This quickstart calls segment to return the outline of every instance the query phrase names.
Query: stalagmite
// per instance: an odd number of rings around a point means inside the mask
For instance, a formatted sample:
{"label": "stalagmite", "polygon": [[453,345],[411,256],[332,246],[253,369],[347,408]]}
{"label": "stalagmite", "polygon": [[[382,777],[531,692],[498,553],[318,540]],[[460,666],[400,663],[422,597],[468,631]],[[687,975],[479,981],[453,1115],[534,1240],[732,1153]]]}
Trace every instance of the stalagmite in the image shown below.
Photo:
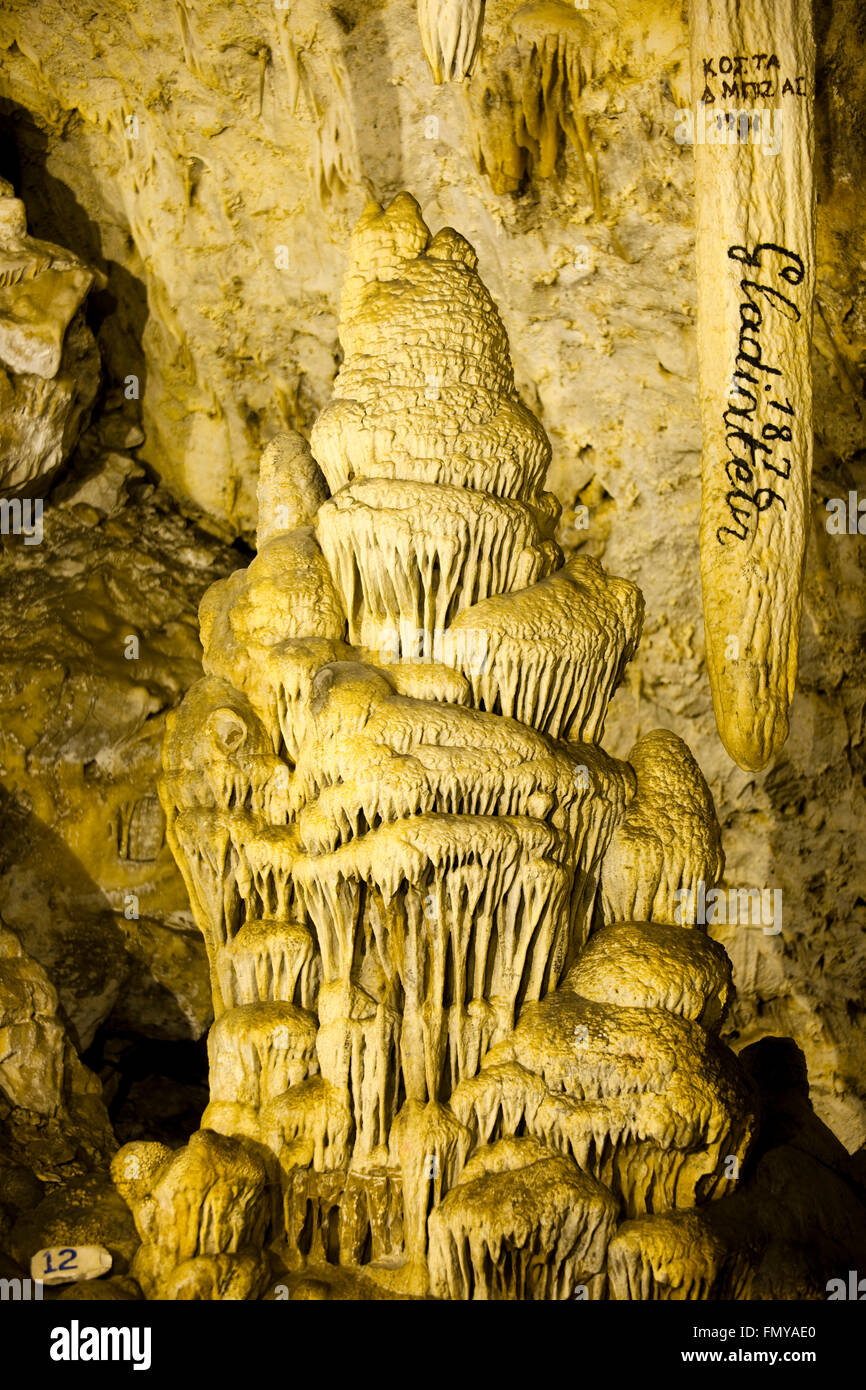
{"label": "stalagmite", "polygon": [[608,1001],[618,993],[615,969],[607,989],[597,986],[592,992],[609,996],[601,1003],[592,1003],[578,994],[579,972],[539,1003],[525,1006],[513,1034],[490,1050],[477,1077],[457,1087],[451,1102],[456,1114],[485,1142],[525,1130],[562,1151],[620,1195],[629,1214],[687,1206],[725,1193],[725,1160],[746,1156],[757,1121],[755,1094],[730,1054],[700,1024],[660,1006],[627,1007]]}
{"label": "stalagmite", "polygon": [[[701,1221],[696,1212],[689,1211],[623,1223],[609,1246],[608,1265],[612,1296],[619,1301],[638,1299],[643,1301],[664,1299],[674,1301],[707,1298],[717,1293],[718,1272],[727,1255],[724,1245]],[[737,1294],[742,1297],[744,1291],[738,1287]]]}
{"label": "stalagmite", "polygon": [[[120,1149],[112,1162],[112,1174],[118,1188],[130,1205],[142,1242],[134,1260],[134,1275],[149,1298],[215,1299],[227,1294],[219,1291],[232,1285],[232,1299],[255,1297],[263,1290],[268,1268],[263,1246],[267,1222],[266,1172],[261,1162],[237,1140],[203,1130],[193,1135],[188,1146],[173,1154],[162,1145],[132,1144]],[[194,1279],[186,1263],[196,1261]]]}
{"label": "stalagmite", "polygon": [[811,338],[815,271],[815,198],[813,182],[815,53],[810,0],[775,0],[771,6],[741,5],[735,0],[691,0],[690,38],[696,181],[699,385],[703,432],[701,558],[707,661],[718,728],[729,754],[746,770],[762,769],[785,743],[796,678],[804,560],[809,519],[812,448]]}
{"label": "stalagmite", "polygon": [[458,612],[491,595],[521,589],[550,572],[560,554],[554,542],[544,534],[531,510],[525,504],[459,488],[405,481],[368,480],[350,484],[324,505],[318,517],[318,538],[335,579],[349,620],[350,642],[374,648],[388,646],[392,632],[420,631],[430,638],[450,625]]}
{"label": "stalagmite", "polygon": [[[288,1089],[266,1104],[261,1111],[262,1135],[285,1167],[311,1164],[318,1172],[347,1167],[349,1153],[348,1144],[351,1131],[351,1117],[346,1100],[346,1093],[321,1077],[313,1077]],[[300,1150],[293,1146],[309,1144],[309,1159],[300,1163]]]}
{"label": "stalagmite", "polygon": [[697,1021],[716,1032],[721,1025],[732,991],[731,964],[722,946],[698,932],[682,933],[679,927],[644,922],[619,924],[596,931],[565,982],[582,998],[597,1002],[645,1008],[660,1008]]}
{"label": "stalagmite", "polygon": [[700,883],[711,889],[721,877],[724,865],[719,828],[709,788],[686,744],[669,730],[654,730],[634,744],[628,758],[637,776],[637,792],[614,832],[602,871],[602,904],[606,922],[651,921],[688,924],[695,919],[689,912],[689,902],[694,908]]}
{"label": "stalagmite", "polygon": [[617,1203],[610,1193],[562,1156],[531,1139],[504,1140],[488,1149],[480,1149],[466,1166],[458,1182],[433,1213],[430,1222],[432,1288],[440,1298],[487,1300],[569,1299],[577,1284],[598,1284],[617,1213]]}
{"label": "stalagmite", "polygon": [[293,431],[284,431],[273,438],[263,451],[260,462],[257,492],[258,509],[257,546],[259,550],[273,537],[313,524],[317,511],[328,495],[321,471],[312,456],[308,445],[302,436]]}
{"label": "stalagmite", "polygon": [[263,1001],[228,1010],[215,1022],[208,1038],[211,1094],[214,1101],[236,1101],[256,1109],[301,1081],[318,1065],[314,1060],[316,1023],[313,1017],[289,1004]]}
{"label": "stalagmite", "polygon": [[[543,489],[551,446],[517,394],[506,335],[468,244],[450,228],[431,235],[414,200],[403,193],[385,210],[369,205],[353,234],[339,326],[344,354],[332,401],[312,429],[312,448],[288,431],[266,447],[259,483],[258,555],[246,569],[213,586],[200,605],[205,674],[168,722],[161,787],[168,833],[209,951],[216,1017],[209,1039],[211,1101],[185,1156],[147,1158],[148,1181],[126,1190],[146,1242],[141,1271],[148,1297],[257,1297],[264,1266],[253,1259],[254,1233],[291,1272],[372,1280],[390,1296],[568,1299],[578,1284],[600,1298],[606,1289],[605,1253],[617,1215],[671,1210],[719,1197],[726,1157],[745,1157],[755,1128],[751,1087],[716,1037],[731,986],[725,953],[674,916],[678,894],[717,877],[722,864],[711,796],[684,743],[664,731],[644,737],[624,763],[599,748],[606,710],[639,641],[644,605],[638,589],[581,554],[564,563],[553,536],[559,507]],[[209,1193],[216,1167],[248,1202],[237,1240],[209,1197],[206,1237],[192,1218],[196,1183]],[[268,1217],[254,1217],[261,1172],[269,1183]]]}
{"label": "stalagmite", "polygon": [[318,967],[315,943],[311,933],[303,922],[253,919],[248,919],[220,956],[217,965],[222,996],[229,1006],[254,1003],[259,1000],[284,1001],[308,1010],[314,1004],[317,991]]}
{"label": "stalagmite", "polygon": [[638,643],[643,615],[643,599],[634,586],[606,575],[597,561],[578,555],[569,560],[557,573],[529,588],[486,599],[460,613],[451,626],[455,635],[483,631],[486,638],[484,655],[478,660],[470,640],[456,647],[457,663],[470,680],[477,706],[515,717],[555,738],[593,742],[601,737],[605,710]]}
{"label": "stalagmite", "polygon": [[426,1105],[410,1098],[400,1111],[392,1127],[390,1141],[394,1158],[401,1170],[404,1217],[404,1238],[408,1263],[423,1266],[428,1244],[428,1216],[431,1208],[439,1205],[462,1171],[472,1146],[472,1136],[448,1108],[433,1102]]}

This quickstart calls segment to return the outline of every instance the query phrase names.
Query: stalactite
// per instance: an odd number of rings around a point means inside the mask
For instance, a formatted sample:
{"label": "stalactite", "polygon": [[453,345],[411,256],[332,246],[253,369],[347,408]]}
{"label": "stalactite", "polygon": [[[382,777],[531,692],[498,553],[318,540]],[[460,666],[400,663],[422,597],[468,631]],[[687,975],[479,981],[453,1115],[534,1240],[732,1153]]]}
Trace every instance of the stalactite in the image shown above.
{"label": "stalactite", "polygon": [[461,80],[470,75],[480,46],[485,7],[484,0],[418,0],[417,8],[419,28],[425,54],[435,83],[440,84],[445,81]]}
{"label": "stalactite", "polygon": [[[812,441],[811,342],[815,269],[814,127],[815,48],[809,0],[781,0],[768,8],[693,0],[689,14],[693,114],[702,131],[695,130],[699,386],[703,433],[701,563],[708,668],[718,728],[728,752],[745,770],[764,768],[785,742],[796,679],[804,561],[809,520]],[[721,77],[720,60],[730,54],[772,56],[777,64],[757,80],[753,58],[735,80]]]}
{"label": "stalactite", "polygon": [[553,0],[533,0],[497,22],[491,17],[486,26],[483,58],[468,86],[467,104],[476,161],[498,195],[523,193],[529,180],[554,177],[566,146],[574,151],[595,217],[603,217],[604,204],[593,125],[609,109],[610,97],[651,76],[665,77],[675,102],[683,106],[688,98],[682,59],[685,36],[680,9],[661,0],[639,0],[635,3],[594,0],[588,8]]}

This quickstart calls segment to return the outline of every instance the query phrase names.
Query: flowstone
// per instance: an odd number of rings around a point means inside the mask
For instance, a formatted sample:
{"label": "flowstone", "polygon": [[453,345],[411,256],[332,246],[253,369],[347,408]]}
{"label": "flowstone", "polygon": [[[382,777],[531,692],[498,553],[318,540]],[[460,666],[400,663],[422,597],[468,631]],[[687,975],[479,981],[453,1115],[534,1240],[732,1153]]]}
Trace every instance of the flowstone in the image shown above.
{"label": "flowstone", "polygon": [[127,1146],[114,1161],[144,1243],[135,1272],[150,1298],[260,1298],[268,1275],[406,1297],[541,1299],[608,1296],[607,1248],[619,1222],[703,1205],[732,1192],[757,1126],[754,1087],[717,1035],[731,988],[727,957],[697,926],[680,925],[676,905],[722,873],[718,826],[708,788],[684,743],[663,730],[641,740],[626,763],[601,750],[606,708],[639,641],[644,605],[638,589],[580,554],[565,562],[553,536],[559,507],[543,485],[551,453],[545,433],[517,396],[506,334],[467,242],[450,228],[431,235],[413,198],[403,193],[384,211],[371,203],[354,231],[341,311],[342,366],[311,443],[283,435],[265,450],[259,485],[259,553],[247,569],[213,585],[200,606],[205,673],[169,721],[160,789],[168,835],[208,949],[216,1015],[210,1036],[211,1102],[187,1151],[175,1155]]}

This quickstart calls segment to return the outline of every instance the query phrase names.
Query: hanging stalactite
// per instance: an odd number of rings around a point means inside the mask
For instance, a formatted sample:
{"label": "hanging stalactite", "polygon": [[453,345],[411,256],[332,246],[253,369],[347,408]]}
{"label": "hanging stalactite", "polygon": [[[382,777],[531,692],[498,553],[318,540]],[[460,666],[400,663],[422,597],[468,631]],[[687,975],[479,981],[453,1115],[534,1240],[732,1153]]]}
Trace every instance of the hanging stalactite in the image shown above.
{"label": "hanging stalactite", "polygon": [[743,7],[734,0],[692,0],[690,39],[697,206],[698,340],[703,449],[701,563],[708,666],[719,733],[732,757],[745,769],[763,768],[788,737],[788,711],[795,688],[812,457],[811,335],[815,256],[813,157],[814,38],[809,0],[778,0],[770,7]]}
{"label": "hanging stalactite", "polygon": [[418,0],[417,12],[422,44],[434,81],[438,85],[446,81],[460,81],[471,74],[481,42],[485,5],[485,0]]}

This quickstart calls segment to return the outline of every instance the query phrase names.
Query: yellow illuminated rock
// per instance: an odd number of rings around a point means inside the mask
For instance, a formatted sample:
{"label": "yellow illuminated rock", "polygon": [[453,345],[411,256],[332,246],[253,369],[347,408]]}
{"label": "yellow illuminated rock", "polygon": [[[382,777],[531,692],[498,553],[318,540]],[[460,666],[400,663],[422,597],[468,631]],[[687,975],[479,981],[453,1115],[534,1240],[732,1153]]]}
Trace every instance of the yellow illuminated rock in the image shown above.
{"label": "yellow illuminated rock", "polygon": [[65,1169],[67,1176],[82,1172],[90,1163],[103,1161],[113,1146],[111,1130],[98,1079],[82,1064],[66,1028],[57,993],[44,968],[27,954],[14,932],[0,922],[0,1116],[8,1127],[13,1157],[26,1160],[38,1176],[57,1178]]}
{"label": "yellow illuminated rock", "polygon": [[[866,279],[866,47],[859,2],[741,4],[734,0],[357,0],[334,7],[315,0],[4,0],[0,34],[0,611],[0,1298],[40,1252],[104,1246],[112,1276],[59,1286],[65,1298],[838,1298],[855,1298],[865,1262],[866,1012],[863,1006],[863,785]],[[237,1249],[223,1213],[188,1240],[188,1214],[224,1169],[239,1192],[257,1164],[265,1186]],[[156,1178],[197,1129],[224,1143]],[[156,1187],[161,1219],[141,1238],[130,1209]]]}
{"label": "yellow illuminated rock", "polygon": [[76,257],[56,245],[29,236],[25,208],[7,181],[0,178],[0,440],[0,487],[4,493],[44,494],[87,421],[100,383],[99,356],[93,336],[84,319],[83,304],[97,276]]}
{"label": "yellow illuminated rock", "polygon": [[262,1162],[239,1142],[204,1129],[192,1137],[188,1146],[173,1155],[158,1145],[130,1145],[116,1153],[111,1167],[120,1190],[129,1202],[142,1243],[133,1259],[132,1272],[148,1297],[175,1299],[245,1299],[262,1293],[269,1268],[263,1247],[269,1212],[266,1172]]}
{"label": "yellow illuminated rock", "polygon": [[[606,1249],[619,1217],[694,1207],[730,1191],[726,1163],[745,1161],[757,1122],[753,1087],[715,1036],[730,997],[726,954],[676,915],[684,892],[718,881],[722,860],[712,798],[688,748],[671,733],[647,734],[623,763],[598,747],[607,707],[639,642],[644,604],[637,588],[583,555],[564,563],[551,535],[558,509],[543,489],[549,450],[543,430],[517,396],[506,335],[467,242],[450,228],[431,235],[413,198],[403,193],[386,209],[368,206],[353,234],[341,314],[344,361],[311,445],[285,434],[267,448],[259,481],[259,553],[247,569],[215,584],[200,605],[206,674],[169,720],[160,790],[172,845],[209,951],[216,1018],[209,1039],[211,1103],[188,1150],[153,1163],[129,1196],[144,1242],[135,1271],[149,1297],[257,1297],[263,1268],[260,1172],[279,1196],[269,1209],[269,1239],[286,1267],[318,1278],[333,1265],[375,1281],[393,1297],[556,1299],[606,1294]],[[229,1219],[228,1193],[249,1193],[247,1215]]]}
{"label": "yellow illuminated rock", "polygon": [[[699,365],[703,443],[702,472],[701,567],[708,666],[718,727],[729,754],[744,769],[764,768],[785,742],[796,679],[813,450],[811,345],[815,266],[814,121],[815,44],[809,0],[780,0],[767,7],[740,6],[732,0],[692,0],[690,11],[692,103],[707,133],[695,146]],[[731,54],[763,56],[768,62],[766,78],[750,71],[733,81]],[[721,62],[731,65],[726,81]]]}
{"label": "yellow illuminated rock", "polygon": [[418,0],[418,19],[423,47],[435,82],[439,84],[445,80],[462,79],[470,73],[479,48],[484,14],[484,0]]}
{"label": "yellow illuminated rock", "polygon": [[628,756],[637,778],[637,792],[616,829],[603,867],[602,890],[605,920],[614,921],[647,920],[687,925],[694,915],[695,895],[701,882],[709,889],[720,879],[724,865],[719,829],[709,788],[686,744],[669,730],[655,730],[635,743]]}

